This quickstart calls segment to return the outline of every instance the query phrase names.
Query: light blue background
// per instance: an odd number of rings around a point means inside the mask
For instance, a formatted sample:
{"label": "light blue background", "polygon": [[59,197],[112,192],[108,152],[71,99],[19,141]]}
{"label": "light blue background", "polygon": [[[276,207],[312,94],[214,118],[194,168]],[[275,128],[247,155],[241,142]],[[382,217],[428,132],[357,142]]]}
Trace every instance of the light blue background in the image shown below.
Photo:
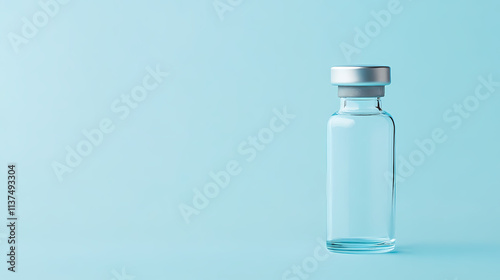
{"label": "light blue background", "polygon": [[[413,141],[430,137],[434,128],[442,128],[448,137],[405,181],[397,185],[397,252],[383,255],[332,255],[307,274],[308,279],[500,279],[500,243],[499,124],[500,86],[455,130],[442,114],[474,93],[480,75],[500,82],[499,1],[400,1],[402,12],[393,14],[389,23],[348,61],[339,47],[342,42],[353,44],[356,26],[363,29],[374,18],[369,12],[387,9],[389,1],[224,1],[234,6],[220,18],[211,1],[70,1],[16,53],[9,40],[9,33],[21,34],[22,20],[41,10],[38,1],[18,1],[0,1],[0,129],[2,133],[0,152],[6,182],[6,164],[14,161],[18,166],[19,182],[18,274],[9,273],[5,262],[0,265],[1,279],[129,279],[123,275],[133,275],[135,280],[158,279],[282,279],[286,271],[308,259],[325,235],[325,159],[326,119],[339,107],[335,88],[329,84],[329,67],[341,64],[380,64],[392,66],[393,84],[388,87],[382,106],[395,117],[397,128],[397,155],[408,158],[417,147]],[[179,204],[191,204],[194,188],[200,189],[211,180],[208,173],[221,171],[230,160],[238,160],[243,171],[187,225],[179,212]],[[54,161],[64,162],[66,146],[74,147],[83,139],[82,130],[96,128],[103,118],[111,118],[116,128],[60,183],[51,166]],[[141,83],[147,68],[159,66],[170,75],[123,121],[110,108],[112,102]],[[274,110],[284,108],[296,116],[250,163],[238,151],[239,144],[268,126]],[[0,260],[6,259],[6,185],[0,189]]]}

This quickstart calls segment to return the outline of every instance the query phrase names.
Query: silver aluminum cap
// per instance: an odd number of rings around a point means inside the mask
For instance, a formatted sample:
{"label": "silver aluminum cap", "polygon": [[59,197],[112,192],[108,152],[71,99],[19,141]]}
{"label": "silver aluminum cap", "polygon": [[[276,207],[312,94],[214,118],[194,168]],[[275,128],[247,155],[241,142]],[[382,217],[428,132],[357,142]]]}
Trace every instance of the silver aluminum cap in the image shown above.
{"label": "silver aluminum cap", "polygon": [[339,97],[380,97],[384,96],[385,92],[384,86],[391,84],[390,71],[390,67],[386,66],[337,66],[331,68],[331,84],[339,86]]}

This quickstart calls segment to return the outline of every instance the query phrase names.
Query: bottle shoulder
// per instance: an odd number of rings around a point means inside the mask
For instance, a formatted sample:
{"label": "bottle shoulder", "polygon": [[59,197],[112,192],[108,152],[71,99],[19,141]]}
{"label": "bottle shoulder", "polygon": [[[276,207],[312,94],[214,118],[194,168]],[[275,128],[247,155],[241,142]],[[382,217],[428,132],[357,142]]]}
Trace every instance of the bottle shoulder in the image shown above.
{"label": "bottle shoulder", "polygon": [[384,111],[380,111],[376,113],[364,114],[343,113],[343,112],[338,111],[331,115],[328,121],[329,126],[334,125],[336,126],[348,123],[354,124],[356,123],[379,122],[386,123],[391,126],[395,127],[395,123],[393,118],[388,112]]}
{"label": "bottle shoulder", "polygon": [[373,112],[364,112],[360,113],[347,111],[347,112],[338,110],[330,116],[333,117],[355,117],[362,116],[369,117],[373,117],[392,118],[391,114],[390,114],[386,111],[382,110],[378,110]]}

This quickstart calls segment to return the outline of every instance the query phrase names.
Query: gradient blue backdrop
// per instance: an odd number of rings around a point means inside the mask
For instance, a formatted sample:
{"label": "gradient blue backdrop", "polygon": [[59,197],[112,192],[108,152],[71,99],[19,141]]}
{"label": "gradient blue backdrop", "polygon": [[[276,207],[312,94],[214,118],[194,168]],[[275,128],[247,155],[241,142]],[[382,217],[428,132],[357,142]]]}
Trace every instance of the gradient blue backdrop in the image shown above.
{"label": "gradient blue backdrop", "polygon": [[[8,279],[160,279],[296,279],[500,279],[499,126],[500,87],[470,113],[456,129],[442,115],[474,94],[480,76],[500,81],[499,1],[400,1],[395,12],[366,44],[348,58],[339,47],[344,43],[355,46],[356,29],[373,25],[374,14],[395,4],[390,1],[115,1],[69,1],[16,52],[9,33],[21,34],[24,22],[42,9],[38,1],[0,1],[0,156],[5,178],[0,191],[0,279]],[[397,128],[397,156],[407,159],[418,148],[414,141],[431,137],[433,129],[442,128],[447,137],[397,188],[397,252],[383,255],[330,255],[325,261],[310,261],[325,234],[325,143],[327,118],[339,107],[335,88],[329,84],[329,67],[341,64],[381,64],[393,67],[393,84],[388,87],[382,106],[395,117]],[[81,130],[96,128],[103,118],[111,118],[116,128],[60,183],[52,168],[53,161],[64,162],[66,145],[74,148],[84,137]],[[6,271],[6,166],[10,161],[18,164],[18,273]],[[178,208],[182,204],[192,205],[193,191],[212,181],[208,173],[223,170],[230,160],[239,162],[242,171],[187,225]],[[170,75],[123,121],[111,109],[112,102],[138,85],[147,74],[146,68],[158,66]],[[296,117],[250,162],[238,150],[239,144],[268,126],[274,111],[285,108]],[[309,271],[301,277],[286,273],[296,265],[300,267],[305,263]]]}

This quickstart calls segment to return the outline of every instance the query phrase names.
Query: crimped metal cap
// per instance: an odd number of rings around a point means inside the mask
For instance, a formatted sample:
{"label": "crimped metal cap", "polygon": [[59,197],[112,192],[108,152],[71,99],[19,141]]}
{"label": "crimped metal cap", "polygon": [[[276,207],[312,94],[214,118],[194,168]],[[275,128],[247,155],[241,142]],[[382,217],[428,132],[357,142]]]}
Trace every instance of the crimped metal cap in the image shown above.
{"label": "crimped metal cap", "polygon": [[390,71],[390,67],[386,66],[336,66],[331,68],[331,84],[339,86],[383,86],[391,84]]}

